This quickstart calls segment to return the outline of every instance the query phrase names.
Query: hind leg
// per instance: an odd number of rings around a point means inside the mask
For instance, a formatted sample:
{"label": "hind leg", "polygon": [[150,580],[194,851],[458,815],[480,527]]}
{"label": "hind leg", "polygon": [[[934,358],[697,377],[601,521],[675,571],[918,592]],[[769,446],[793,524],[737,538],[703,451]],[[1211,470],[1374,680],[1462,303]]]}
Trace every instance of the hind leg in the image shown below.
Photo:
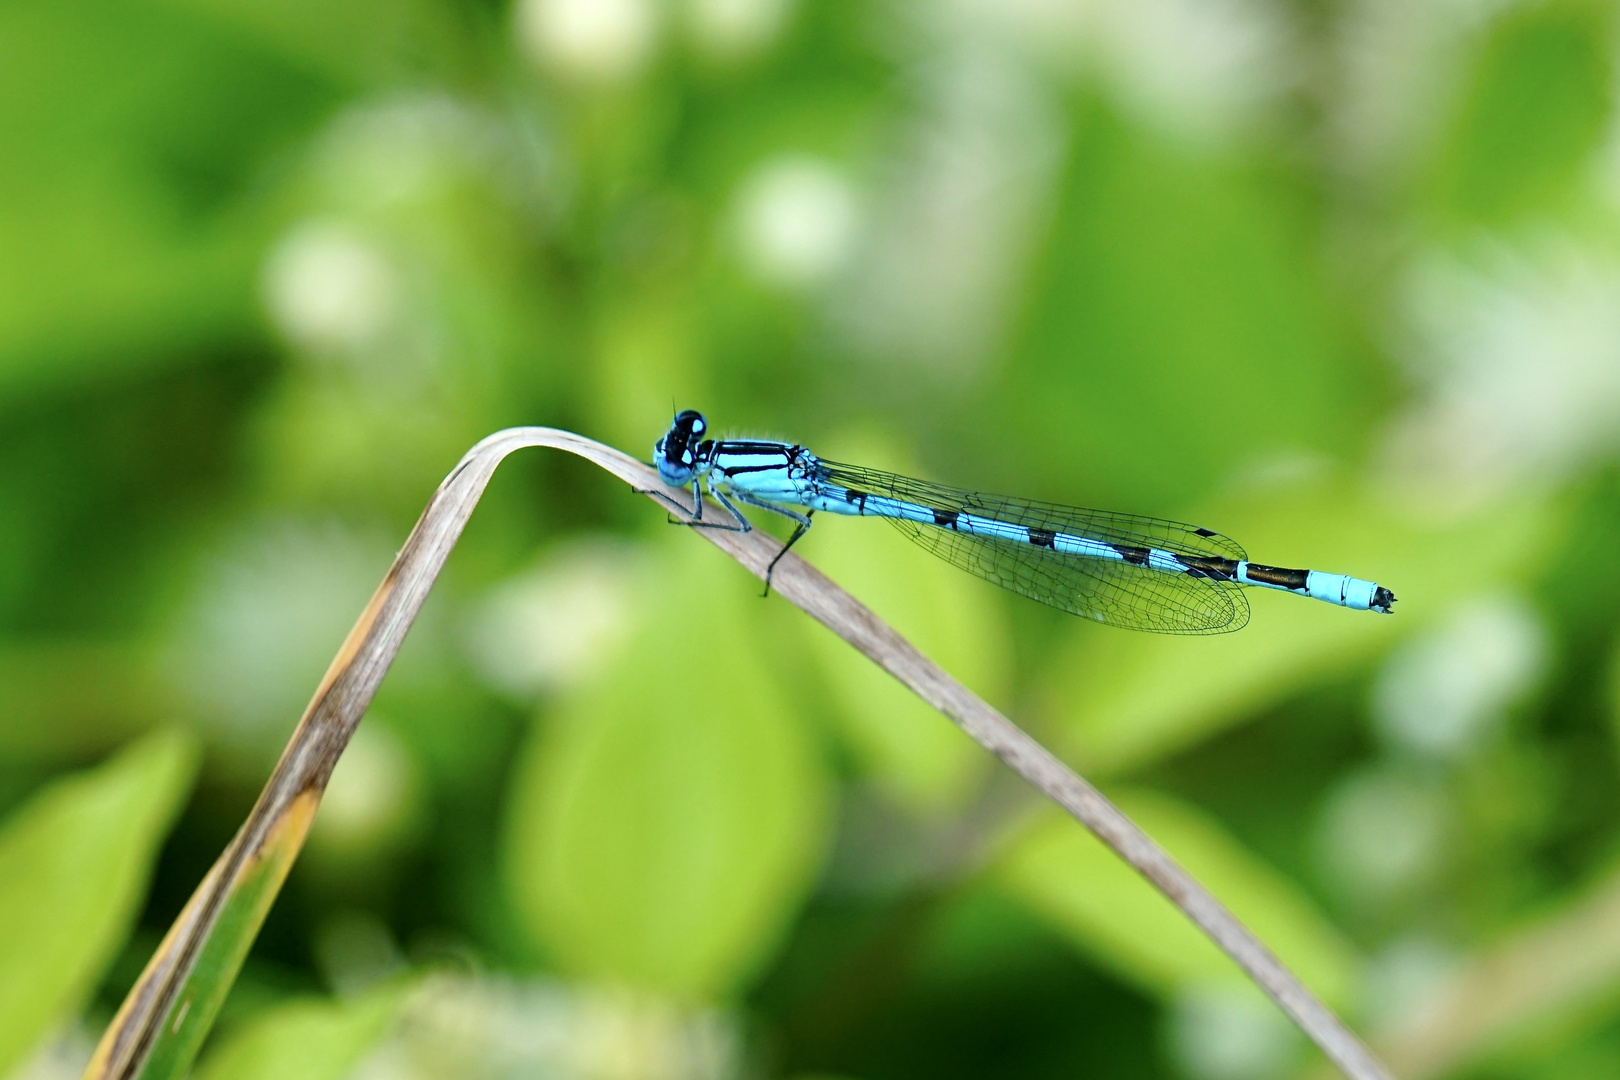
{"label": "hind leg", "polygon": [[762,596],[768,596],[772,574],[776,565],[787,552],[810,529],[813,510],[801,515],[780,505],[764,501],[740,491],[735,493],[740,501],[780,515],[794,521],[797,526],[782,548],[773,558],[767,568],[765,579],[765,589]]}

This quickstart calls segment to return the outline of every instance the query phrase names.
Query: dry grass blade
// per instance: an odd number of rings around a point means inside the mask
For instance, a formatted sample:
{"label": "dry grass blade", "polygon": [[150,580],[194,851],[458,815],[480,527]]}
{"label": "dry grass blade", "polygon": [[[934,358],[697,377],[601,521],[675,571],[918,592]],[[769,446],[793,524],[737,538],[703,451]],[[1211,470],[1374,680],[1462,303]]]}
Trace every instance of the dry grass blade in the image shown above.
{"label": "dry grass blade", "polygon": [[[528,446],[562,449],[586,458],[639,490],[663,490],[652,468],[618,451],[571,433],[547,428],[513,428],[488,437],[471,450],[441,485],[327,672],[253,811],[179,917],[104,1036],[84,1076],[86,1080],[176,1080],[186,1072],[301,844],[332,769],[359,722],[494,470],[509,453]],[[877,663],[1080,821],[1164,893],[1241,966],[1351,1080],[1386,1080],[1390,1075],[1351,1032],[1221,904],[1103,796],[1021,729],[962,686],[846,592],[791,553],[775,569],[772,588]],[[761,531],[742,533],[705,529],[697,532],[761,578],[781,544]]]}

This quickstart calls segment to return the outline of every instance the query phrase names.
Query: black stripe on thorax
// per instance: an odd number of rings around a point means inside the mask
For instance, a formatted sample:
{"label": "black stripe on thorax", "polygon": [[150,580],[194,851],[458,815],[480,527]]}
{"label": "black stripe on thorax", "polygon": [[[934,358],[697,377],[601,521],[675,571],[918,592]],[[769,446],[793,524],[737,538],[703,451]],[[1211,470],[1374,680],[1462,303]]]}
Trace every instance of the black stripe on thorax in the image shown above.
{"label": "black stripe on thorax", "polygon": [[753,455],[760,454],[775,454],[794,458],[803,448],[773,442],[728,440],[717,443],[717,452],[725,454]]}
{"label": "black stripe on thorax", "polygon": [[764,471],[772,471],[780,469],[786,466],[788,462],[784,461],[777,463],[753,466],[740,466],[720,465],[722,471],[727,475],[733,475]]}
{"label": "black stripe on thorax", "polygon": [[[774,470],[790,466],[796,461],[804,448],[796,446],[786,446],[778,443],[729,441],[717,444],[713,455],[722,470],[728,475]],[[730,465],[725,462],[725,458],[771,458],[766,464],[752,465]]]}

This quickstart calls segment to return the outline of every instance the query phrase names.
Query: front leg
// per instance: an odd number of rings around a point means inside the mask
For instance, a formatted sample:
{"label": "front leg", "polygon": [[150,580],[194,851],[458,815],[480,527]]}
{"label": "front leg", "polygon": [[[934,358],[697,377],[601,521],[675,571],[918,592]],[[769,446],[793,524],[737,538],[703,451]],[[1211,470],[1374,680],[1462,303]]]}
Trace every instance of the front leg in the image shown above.
{"label": "front leg", "polygon": [[678,511],[682,518],[669,517],[668,524],[687,525],[692,523],[693,519],[701,520],[702,503],[701,496],[694,490],[696,511],[691,510],[684,504],[676,500],[665,491],[657,488],[646,489],[632,488],[633,493],[650,495]]}
{"label": "front leg", "polygon": [[710,480],[709,491],[728,511],[733,519],[733,524],[704,521],[703,516],[703,497],[699,478],[694,478],[691,486],[694,502],[692,509],[674,499],[664,491],[655,489],[632,489],[635,493],[648,494],[675,508],[681,514],[680,518],[670,517],[668,524],[699,528],[710,528],[744,533],[752,531],[752,525]]}
{"label": "front leg", "polygon": [[706,528],[743,533],[752,532],[752,525],[748,520],[728,498],[724,492],[710,483],[709,494],[714,497],[731,516],[732,523],[704,521],[702,515],[702,496],[697,491],[697,481],[694,481],[694,494],[697,511],[688,515],[688,520],[672,520],[671,523],[696,528]]}

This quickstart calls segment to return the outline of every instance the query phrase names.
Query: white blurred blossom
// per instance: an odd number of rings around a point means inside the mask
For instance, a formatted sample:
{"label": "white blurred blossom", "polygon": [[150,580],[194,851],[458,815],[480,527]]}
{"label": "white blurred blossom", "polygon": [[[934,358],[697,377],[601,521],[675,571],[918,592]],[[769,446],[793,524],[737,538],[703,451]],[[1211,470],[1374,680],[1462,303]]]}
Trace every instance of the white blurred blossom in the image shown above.
{"label": "white blurred blossom", "polygon": [[1382,1029],[1397,1023],[1404,1027],[1423,1027],[1423,1004],[1437,1000],[1437,993],[1459,967],[1459,957],[1455,950],[1425,936],[1407,936],[1390,943],[1368,961],[1364,974],[1363,997],[1369,1022]]}
{"label": "white blurred blossom", "polygon": [[1260,1080],[1281,1074],[1293,1060],[1301,1043],[1292,1022],[1256,990],[1236,982],[1192,986],[1178,993],[1168,1014],[1168,1039],[1172,1057],[1184,1074],[1197,1080]]}
{"label": "white blurred blossom", "polygon": [[1449,824],[1448,808],[1440,791],[1413,774],[1389,767],[1374,767],[1345,778],[1329,794],[1316,830],[1317,857],[1327,880],[1353,901],[1376,904],[1399,898],[1428,879],[1441,859]]}
{"label": "white blurred blossom", "polygon": [[803,155],[789,155],[763,162],[744,181],[736,201],[735,216],[738,241],[744,261],[757,277],[768,283],[789,288],[806,288],[823,284],[848,263],[857,239],[858,213],[853,185],[840,169],[829,161]]}
{"label": "white blurred blossom", "polygon": [[928,7],[949,34],[968,40],[991,40],[1060,69],[1084,68],[1096,71],[1118,99],[1143,122],[1167,135],[1201,141],[1227,136],[1247,126],[1297,80],[1293,29],[1284,14],[1285,6],[1260,0],[954,0]]}
{"label": "white blurred blossom", "polygon": [[712,59],[726,61],[753,57],[768,48],[781,36],[793,12],[794,0],[686,0],[691,34],[698,49]]}
{"label": "white blurred blossom", "polygon": [[366,348],[378,342],[390,330],[399,311],[403,291],[395,268],[378,244],[358,230],[341,222],[322,220],[303,223],[289,232],[273,249],[265,269],[264,298],[272,323],[292,344],[317,354]]}
{"label": "white blurred blossom", "polygon": [[1202,138],[1227,134],[1242,127],[1282,94],[1296,79],[1291,51],[1292,29],[1283,18],[1284,6],[1256,0],[1104,0],[1096,3],[1092,32],[1102,65],[1125,102],[1154,125],[1173,134]]}
{"label": "white blurred blossom", "polygon": [[494,688],[521,701],[583,682],[602,668],[633,629],[638,570],[636,553],[627,547],[605,541],[585,541],[551,555],[539,565],[498,585],[470,614],[464,639],[471,664]]}
{"label": "white blurred blossom", "polygon": [[61,1031],[53,1034],[29,1057],[24,1059],[7,1074],[6,1080],[78,1080],[88,1064],[96,1047],[96,1038],[81,1022],[72,1021]]}
{"label": "white blurred blossom", "polygon": [[1444,622],[1405,641],[1386,661],[1373,688],[1373,718],[1383,738],[1398,746],[1439,757],[1456,756],[1476,744],[1502,714],[1534,685],[1546,666],[1549,638],[1542,618],[1526,601],[1514,595],[1482,596],[1452,613]]}
{"label": "white blurred blossom", "polygon": [[[504,190],[541,181],[549,171],[543,154],[524,156],[512,132],[499,118],[444,93],[416,92],[363,101],[338,113],[318,138],[311,160],[322,198],[332,205],[354,214],[368,214],[394,207],[409,208],[433,199],[466,180],[493,181]],[[544,150],[528,143],[529,151]]]}
{"label": "white blurred blossom", "polygon": [[409,1000],[393,1033],[356,1068],[350,1080],[515,1080],[533,1077],[548,1080],[726,1080],[740,1074],[739,1038],[734,1021],[724,1013],[686,1008],[629,993],[571,987],[560,983],[441,975],[428,980]]}
{"label": "white blurred blossom", "polygon": [[859,267],[834,306],[835,320],[858,354],[907,361],[950,377],[970,375],[996,354],[1056,198],[1069,133],[1065,105],[1076,69],[1093,72],[1139,122],[1172,140],[1201,144],[1226,139],[1262,118],[1296,82],[1296,35],[1282,5],[1260,0],[947,0],[904,5],[891,30],[893,50],[919,59],[912,71],[914,106],[889,144],[897,148],[880,166]]}
{"label": "white blurred blossom", "polygon": [[[303,383],[309,405],[352,416],[342,432],[358,445],[378,442],[365,413],[374,406],[382,417],[400,417],[412,397],[419,413],[448,418],[446,405],[471,400],[486,386],[500,347],[475,322],[489,316],[466,305],[463,296],[495,288],[522,238],[519,227],[541,227],[566,200],[566,188],[548,140],[536,124],[517,122],[442,92],[417,91],[363,100],[336,113],[312,144],[303,188],[309,216],[286,233],[265,262],[262,293],[269,318],[316,377]],[[306,415],[296,423],[320,425],[319,439],[337,425]]]}
{"label": "white blurred blossom", "polygon": [[1041,226],[1052,203],[1066,132],[1054,90],[1004,54],[966,46],[917,72],[918,108],[895,140],[896,154],[882,166],[870,213],[871,235],[862,241],[863,260],[835,301],[835,320],[861,353],[888,361],[900,359],[947,376],[971,373],[987,360],[998,342],[1019,291]]}
{"label": "white blurred blossom", "polygon": [[658,0],[519,0],[515,7],[517,40],[527,56],[543,69],[586,83],[609,83],[625,80],[639,73],[652,59],[660,29],[661,11]]}
{"label": "white blurred blossom", "polygon": [[1336,81],[1328,102],[1327,130],[1338,166],[1359,183],[1401,181],[1415,168],[1455,100],[1454,90],[1474,35],[1494,14],[1518,0],[1431,0],[1422,4],[1403,0],[1356,0],[1338,7],[1333,29]]}
{"label": "white blurred blossom", "polygon": [[1620,451],[1620,262],[1561,237],[1545,236],[1519,246],[1485,246],[1471,259],[1438,252],[1417,262],[1403,288],[1409,333],[1398,351],[1420,389],[1415,401],[1396,421],[1387,439],[1386,460],[1393,479],[1428,506],[1464,510],[1525,486],[1555,482],[1582,465]]}
{"label": "white blurred blossom", "polygon": [[202,712],[238,741],[277,745],[290,732],[335,653],[390,563],[390,550],[339,525],[286,521],[261,523],[228,540],[220,551],[207,558],[171,642],[170,664],[175,679]]}

